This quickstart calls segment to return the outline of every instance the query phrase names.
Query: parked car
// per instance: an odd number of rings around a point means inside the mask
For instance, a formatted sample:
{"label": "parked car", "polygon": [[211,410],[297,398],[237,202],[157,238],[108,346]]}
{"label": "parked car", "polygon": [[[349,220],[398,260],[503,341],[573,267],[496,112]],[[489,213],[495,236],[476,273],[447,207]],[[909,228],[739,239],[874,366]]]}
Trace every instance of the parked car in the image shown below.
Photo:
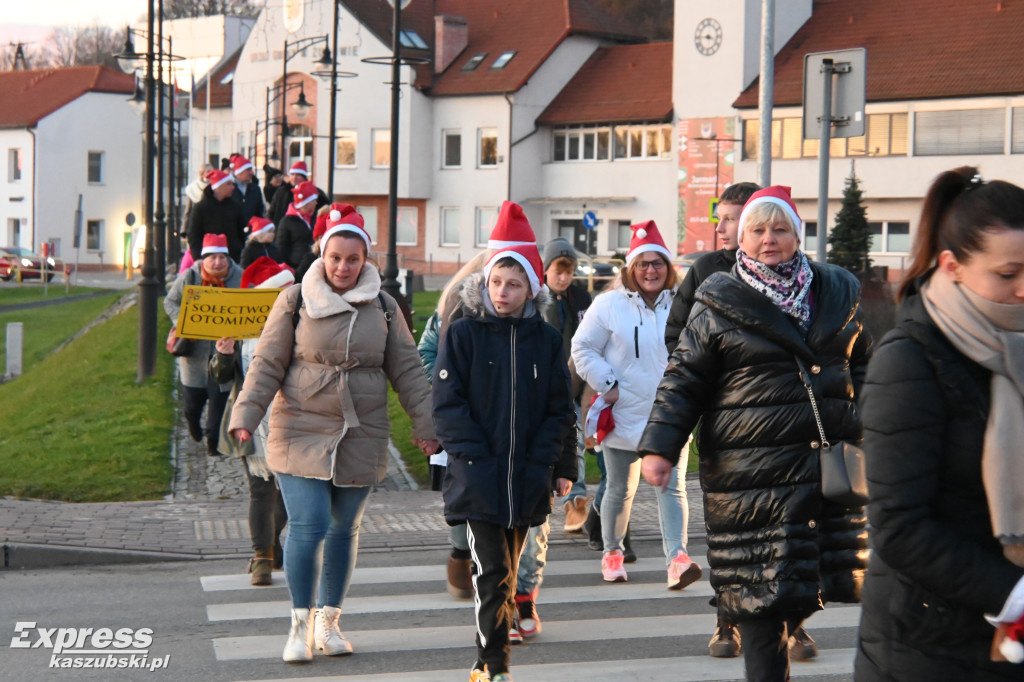
{"label": "parked car", "polygon": [[678,280],[681,282],[697,259],[710,252],[708,251],[699,251],[677,257],[673,261],[673,265],[677,272]]}
{"label": "parked car", "polygon": [[605,259],[594,259],[582,255],[578,261],[574,276],[574,282],[579,286],[592,292],[599,292],[605,288],[620,270],[621,261]]}
{"label": "parked car", "polygon": [[[42,261],[41,257],[22,247],[5,246],[0,248],[0,278],[6,281],[14,278],[16,266],[22,269],[21,279],[41,279],[42,273]],[[55,273],[56,263],[53,258],[47,258],[47,281],[51,281]]]}

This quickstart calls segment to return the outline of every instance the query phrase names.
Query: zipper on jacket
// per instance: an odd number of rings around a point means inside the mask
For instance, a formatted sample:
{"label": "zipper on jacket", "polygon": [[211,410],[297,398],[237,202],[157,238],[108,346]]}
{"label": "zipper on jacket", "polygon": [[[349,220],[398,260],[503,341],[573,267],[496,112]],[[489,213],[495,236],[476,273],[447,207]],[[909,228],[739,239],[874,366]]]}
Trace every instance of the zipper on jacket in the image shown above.
{"label": "zipper on jacket", "polygon": [[510,438],[510,447],[508,461],[508,467],[507,484],[509,517],[508,528],[512,528],[514,524],[513,513],[514,509],[512,483],[515,442],[516,398],[516,325],[511,325],[510,343],[511,355],[511,401]]}
{"label": "zipper on jacket", "polygon": [[634,330],[634,338],[635,352],[635,356],[638,360],[640,358],[639,349],[639,338],[638,340],[639,327],[635,325]]}
{"label": "zipper on jacket", "polygon": [[536,380],[538,377],[537,370],[537,366],[535,362],[533,365],[533,378]]}

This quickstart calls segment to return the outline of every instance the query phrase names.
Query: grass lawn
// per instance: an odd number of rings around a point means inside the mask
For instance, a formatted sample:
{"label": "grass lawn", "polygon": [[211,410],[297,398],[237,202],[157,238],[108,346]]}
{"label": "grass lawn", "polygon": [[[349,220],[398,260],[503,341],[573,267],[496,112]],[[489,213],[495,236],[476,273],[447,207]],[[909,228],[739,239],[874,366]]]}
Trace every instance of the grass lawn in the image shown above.
{"label": "grass lawn", "polygon": [[[57,353],[33,361],[22,377],[0,386],[0,414],[4,415],[0,439],[0,494],[80,502],[154,499],[168,493],[171,471],[168,453],[173,417],[173,366],[171,356],[158,347],[156,375],[137,385],[138,308],[134,307],[98,326]],[[26,319],[26,360],[30,327],[43,326],[50,332],[46,339],[32,345],[34,356],[44,347],[54,348],[96,316],[79,311],[86,306],[103,308],[118,295],[33,310]],[[160,314],[157,338],[162,341],[170,325],[165,316]]]}
{"label": "grass lawn", "polygon": [[[0,347],[6,359],[6,346],[7,324],[13,322],[23,322],[23,371],[27,372],[46,357],[52,351],[84,327],[121,296],[124,292],[110,292],[109,294],[79,301],[12,312],[0,313]],[[8,303],[5,296],[2,303]],[[0,414],[7,414],[1,410]]]}
{"label": "grass lawn", "polygon": [[0,306],[11,305],[32,302],[40,300],[51,300],[65,298],[72,296],[100,291],[101,289],[85,287],[71,287],[69,292],[65,292],[63,284],[58,286],[55,282],[49,284],[45,293],[43,287],[38,284],[26,285],[16,288],[6,288],[0,289]]}

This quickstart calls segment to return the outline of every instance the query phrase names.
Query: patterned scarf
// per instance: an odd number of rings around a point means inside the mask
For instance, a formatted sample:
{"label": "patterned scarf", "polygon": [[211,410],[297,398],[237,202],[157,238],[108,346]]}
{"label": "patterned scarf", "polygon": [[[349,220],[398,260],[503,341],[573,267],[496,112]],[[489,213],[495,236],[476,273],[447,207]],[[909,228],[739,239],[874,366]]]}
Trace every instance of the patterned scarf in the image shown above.
{"label": "patterned scarf", "polygon": [[776,266],[771,266],[755,260],[740,250],[737,253],[737,271],[741,280],[765,296],[785,314],[797,320],[802,331],[806,333],[809,327],[811,313],[809,296],[813,275],[806,257],[799,249],[792,259]]}
{"label": "patterned scarf", "polygon": [[200,266],[201,282],[202,286],[225,287],[225,283],[223,279],[217,278],[207,272],[204,266],[205,264],[201,262]]}

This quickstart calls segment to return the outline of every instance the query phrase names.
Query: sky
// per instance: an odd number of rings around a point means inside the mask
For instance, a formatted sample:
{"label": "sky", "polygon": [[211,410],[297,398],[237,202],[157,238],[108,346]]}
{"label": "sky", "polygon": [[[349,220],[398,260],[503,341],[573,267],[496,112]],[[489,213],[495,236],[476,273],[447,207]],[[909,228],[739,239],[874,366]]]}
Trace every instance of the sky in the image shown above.
{"label": "sky", "polygon": [[148,5],[147,0],[101,0],[95,3],[84,0],[0,0],[0,46],[12,42],[43,42],[54,27],[68,25],[90,25],[97,23],[115,28],[119,28],[145,17]]}

